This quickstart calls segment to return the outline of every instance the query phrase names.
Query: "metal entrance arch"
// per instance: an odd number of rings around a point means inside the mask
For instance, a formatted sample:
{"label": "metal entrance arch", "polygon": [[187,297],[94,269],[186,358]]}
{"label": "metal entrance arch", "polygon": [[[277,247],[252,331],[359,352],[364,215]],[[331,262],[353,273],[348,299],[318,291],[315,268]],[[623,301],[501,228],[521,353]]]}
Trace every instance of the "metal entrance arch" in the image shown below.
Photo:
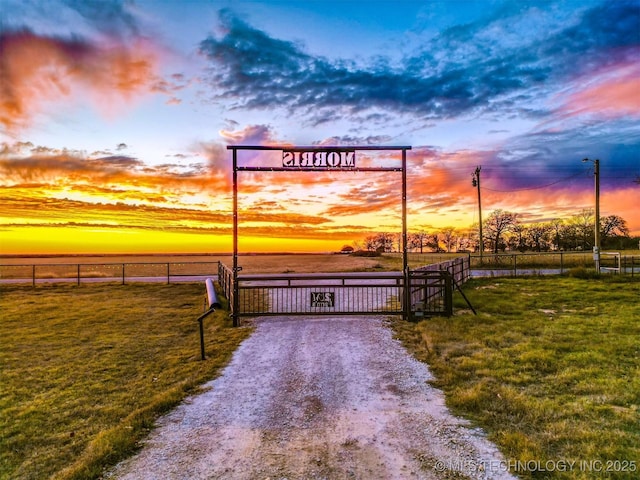
{"label": "metal entrance arch", "polygon": [[[412,146],[350,146],[346,147],[332,146],[270,146],[230,145],[226,148],[232,151],[233,169],[233,244],[232,291],[231,306],[234,327],[239,325],[238,239],[238,171],[261,172],[291,171],[298,172],[304,171],[309,172],[327,171],[336,172],[401,172],[402,182],[402,278],[405,286],[409,286],[409,276],[407,242],[407,150],[411,150]],[[401,167],[357,167],[356,156],[357,151],[401,151]],[[282,151],[282,166],[238,166],[238,150],[269,151]],[[410,288],[403,288],[402,313],[405,319],[409,317],[410,311]]]}

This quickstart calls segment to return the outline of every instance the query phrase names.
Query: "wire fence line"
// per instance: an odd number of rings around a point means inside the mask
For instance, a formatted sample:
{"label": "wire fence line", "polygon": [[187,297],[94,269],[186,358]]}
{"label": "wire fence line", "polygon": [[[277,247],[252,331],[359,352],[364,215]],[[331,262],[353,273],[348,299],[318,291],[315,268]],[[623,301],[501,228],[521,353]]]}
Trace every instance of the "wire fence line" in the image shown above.
{"label": "wire fence line", "polygon": [[[521,253],[477,254],[469,255],[471,273],[472,277],[497,276],[550,275],[567,273],[573,269],[580,268],[590,269],[594,268],[594,259],[592,253],[580,252],[540,252],[536,253]],[[601,273],[628,274],[632,276],[640,274],[640,256],[632,255],[622,255],[617,252],[600,252],[600,263]]]}
{"label": "wire fence line", "polygon": [[0,265],[0,282],[7,284],[23,284],[30,283],[34,286],[43,283],[86,283],[109,282],[124,284],[134,282],[161,282],[172,283],[184,281],[198,281],[217,276],[219,261],[213,262],[148,262],[140,263],[136,262],[102,263],[82,263],[70,264],[64,263]]}
{"label": "wire fence line", "polygon": [[[85,283],[108,282],[124,284],[134,282],[162,282],[171,283],[189,281],[200,281],[210,277],[219,280],[224,291],[228,290],[225,285],[232,276],[230,269],[221,269],[219,261],[176,261],[172,262],[120,262],[0,264],[0,284],[26,284],[61,283]],[[423,265],[443,262],[456,257],[468,258],[471,277],[494,276],[549,275],[565,273],[574,268],[594,268],[593,258],[591,252],[543,252],[541,253],[457,254],[410,254],[412,263],[418,262]],[[633,276],[640,275],[640,255],[631,255],[611,256],[603,252],[600,263],[604,273],[611,272],[625,274]]]}

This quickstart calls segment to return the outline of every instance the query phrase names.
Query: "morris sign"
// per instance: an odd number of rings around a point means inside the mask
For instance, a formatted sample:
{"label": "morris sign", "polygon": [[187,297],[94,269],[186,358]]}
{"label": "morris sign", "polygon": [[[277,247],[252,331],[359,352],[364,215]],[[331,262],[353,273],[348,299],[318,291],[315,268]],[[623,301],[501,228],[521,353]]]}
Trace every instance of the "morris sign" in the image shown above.
{"label": "morris sign", "polygon": [[295,150],[283,150],[282,161],[283,168],[302,169],[324,169],[328,168],[343,169],[353,169],[356,167],[355,162],[355,150],[348,151],[322,150],[305,151]]}

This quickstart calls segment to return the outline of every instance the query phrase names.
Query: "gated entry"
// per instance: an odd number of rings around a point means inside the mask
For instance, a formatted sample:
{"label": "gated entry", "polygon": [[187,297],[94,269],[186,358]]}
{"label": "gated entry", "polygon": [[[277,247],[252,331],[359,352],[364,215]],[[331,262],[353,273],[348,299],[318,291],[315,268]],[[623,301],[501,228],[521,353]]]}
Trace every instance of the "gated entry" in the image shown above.
{"label": "gated entry", "polygon": [[[409,284],[409,272],[407,258],[407,216],[406,153],[412,146],[351,146],[347,147],[327,146],[263,146],[231,145],[226,148],[232,151],[233,171],[233,264],[230,281],[233,290],[230,299],[234,325],[238,326],[238,319],[241,314],[240,302],[242,298],[240,292],[253,291],[251,295],[261,298],[271,297],[257,292],[257,288],[245,283],[243,288],[244,277],[241,281],[238,276],[240,269],[238,262],[238,172],[327,172],[399,172],[402,177],[402,252],[403,258],[402,281],[404,286]],[[359,166],[357,153],[361,151],[401,151],[401,167],[373,166],[365,161],[365,166]],[[277,165],[238,165],[238,151],[282,151],[281,163]],[[340,302],[341,297],[328,290],[303,290],[314,286],[296,287],[296,290],[302,291],[311,304],[315,298],[316,309],[335,308],[335,304]],[[403,287],[398,293],[405,296],[399,301],[403,305],[410,305],[409,289]],[[401,313],[407,317],[409,313],[408,308],[402,308]],[[327,306],[333,301],[334,307]],[[317,313],[303,311],[304,314]],[[324,298],[319,294],[327,294]],[[289,290],[288,296],[294,290]],[[352,286],[351,288],[365,288]]]}
{"label": "gated entry", "polygon": [[428,316],[440,315],[451,316],[453,311],[453,291],[455,286],[463,283],[469,276],[469,262],[466,256],[454,260],[409,271],[409,288],[405,289],[405,276],[400,272],[312,274],[248,275],[237,276],[237,285],[235,289],[232,270],[221,263],[219,273],[219,281],[232,306],[234,318],[281,315],[352,315],[375,314],[401,314],[406,317],[419,319]]}
{"label": "gated entry", "polygon": [[334,314],[345,315],[379,313],[402,314],[402,275],[399,271],[386,274],[326,274],[253,276],[240,276],[239,281],[239,315],[245,316],[268,315],[317,315]]}

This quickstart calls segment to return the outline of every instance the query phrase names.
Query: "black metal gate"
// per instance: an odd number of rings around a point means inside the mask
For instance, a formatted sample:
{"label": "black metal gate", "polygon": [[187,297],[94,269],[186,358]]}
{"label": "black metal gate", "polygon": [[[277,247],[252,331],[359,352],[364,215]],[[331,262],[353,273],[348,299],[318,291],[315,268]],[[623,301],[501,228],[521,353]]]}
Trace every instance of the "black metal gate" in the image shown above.
{"label": "black metal gate", "polygon": [[[409,319],[440,315],[451,316],[453,312],[453,295],[454,287],[464,282],[469,274],[467,258],[458,258],[451,261],[411,270],[409,276],[409,295],[405,295],[405,278],[402,272],[379,272],[316,274],[237,275],[237,288],[233,288],[234,279],[230,268],[220,264],[219,281],[233,310],[235,304],[237,309],[234,313],[234,318],[240,317],[310,315],[362,315],[397,314]],[[236,291],[239,297],[232,301]]]}
{"label": "black metal gate", "polygon": [[238,278],[238,316],[289,315],[325,315],[402,314],[404,310],[402,305],[403,277],[399,271],[390,273],[356,274],[345,273],[337,274],[275,275],[243,275]]}

